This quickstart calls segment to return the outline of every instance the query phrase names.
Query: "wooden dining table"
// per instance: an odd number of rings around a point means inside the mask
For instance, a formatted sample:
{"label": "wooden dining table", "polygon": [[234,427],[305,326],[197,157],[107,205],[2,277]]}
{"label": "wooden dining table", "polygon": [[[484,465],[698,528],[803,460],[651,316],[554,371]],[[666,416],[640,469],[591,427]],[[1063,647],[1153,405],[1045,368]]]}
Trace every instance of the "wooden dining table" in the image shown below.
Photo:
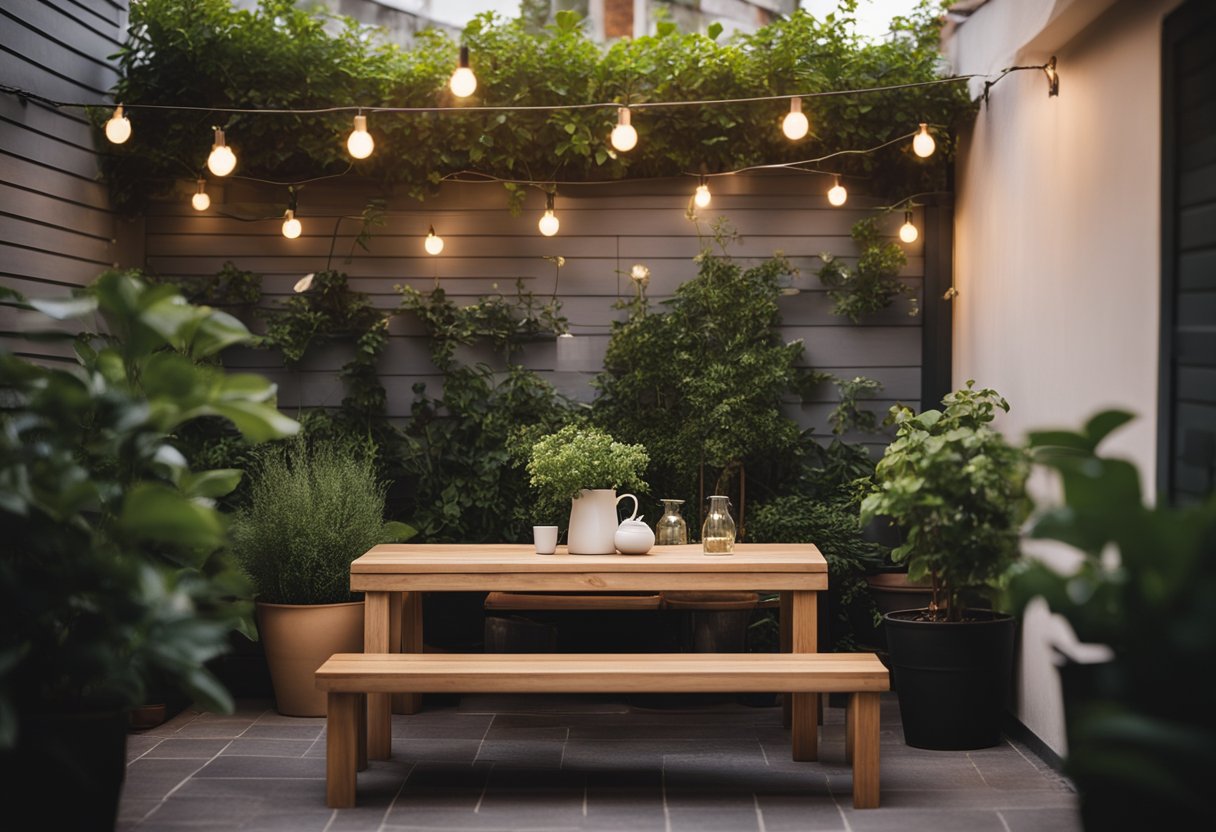
{"label": "wooden dining table", "polygon": [[[816,653],[818,638],[817,593],[828,589],[827,562],[814,544],[736,544],[731,555],[704,555],[699,544],[655,546],[645,555],[569,555],[562,546],[552,555],[538,555],[531,544],[382,544],[374,547],[351,564],[351,589],[365,595],[364,653],[423,652],[422,592],[579,592],[749,590],[780,592],[781,649],[785,652]],[[420,706],[420,695],[369,694],[367,698],[367,754],[370,759],[386,759],[391,752],[391,712],[414,713]],[[794,760],[817,760],[818,694],[799,693],[785,696],[785,720],[791,729]]]}

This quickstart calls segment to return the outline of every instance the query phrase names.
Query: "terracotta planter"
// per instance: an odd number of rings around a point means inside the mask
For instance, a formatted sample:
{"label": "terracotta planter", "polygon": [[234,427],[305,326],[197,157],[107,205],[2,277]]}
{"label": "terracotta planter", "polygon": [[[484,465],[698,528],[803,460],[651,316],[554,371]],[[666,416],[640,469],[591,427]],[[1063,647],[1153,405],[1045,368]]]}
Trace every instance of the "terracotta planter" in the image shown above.
{"label": "terracotta planter", "polygon": [[334,653],[349,652],[357,653],[363,650],[364,603],[360,601],[325,605],[287,605],[258,602],[256,606],[258,627],[271,677],[277,711],[286,716],[316,717],[325,716],[327,709],[326,694],[316,689],[314,675],[317,668]]}

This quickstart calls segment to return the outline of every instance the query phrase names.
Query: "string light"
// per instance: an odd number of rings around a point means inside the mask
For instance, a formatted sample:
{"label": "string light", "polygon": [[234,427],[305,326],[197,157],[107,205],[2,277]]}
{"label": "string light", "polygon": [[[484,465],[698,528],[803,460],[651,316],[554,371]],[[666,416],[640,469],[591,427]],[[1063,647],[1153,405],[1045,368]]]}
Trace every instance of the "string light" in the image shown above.
{"label": "string light", "polygon": [[618,111],[618,122],[611,132],[610,140],[613,147],[620,152],[627,152],[636,146],[638,139],[637,131],[631,124],[631,115],[628,107],[621,107]]}
{"label": "string light", "polygon": [[315,273],[308,273],[294,284],[293,289],[295,293],[302,293],[307,291],[312,285]]}
{"label": "string light", "polygon": [[457,98],[465,98],[473,94],[477,87],[477,79],[469,65],[469,48],[463,44],[460,48],[458,66],[450,77],[449,86],[451,91]]}
{"label": "string light", "polygon": [[782,127],[783,132],[788,139],[796,141],[805,137],[809,131],[809,121],[806,115],[802,113],[800,98],[790,98],[790,110],[783,120]]}
{"label": "string light", "polygon": [[215,175],[221,177],[231,174],[235,168],[237,160],[235,155],[231,148],[226,145],[223,129],[214,126],[214,139],[213,146],[207,161],[208,169]]}
{"label": "string light", "polygon": [[195,210],[200,212],[205,211],[210,207],[211,201],[210,197],[205,191],[205,180],[201,178],[197,181],[197,189],[196,193],[192,195],[191,202],[192,206]]}
{"label": "string light", "polygon": [[712,197],[708,185],[706,176],[703,173],[694,194],[694,204],[700,208],[704,208],[710,205]]}
{"label": "string light", "polygon": [[538,229],[544,235],[550,237],[556,235],[560,227],[560,223],[555,214],[555,192],[550,191],[547,195],[546,204],[546,210],[538,222]]}
{"label": "string light", "polygon": [[424,247],[428,254],[433,255],[439,255],[443,250],[445,244],[443,238],[437,235],[434,229],[433,224],[429,228],[427,236],[424,241]]}
{"label": "string light", "polygon": [[354,159],[364,159],[371,155],[374,149],[374,140],[367,130],[367,118],[360,113],[355,116],[353,122],[353,129],[347,140],[347,150]]}
{"label": "string light", "polygon": [[111,117],[105,124],[104,131],[108,140],[115,144],[123,144],[131,137],[131,122],[124,116],[123,107],[120,103],[115,109]]}
{"label": "string light", "polygon": [[834,175],[834,185],[827,191],[827,197],[830,204],[837,207],[844,205],[848,196],[846,188],[841,184],[839,175]]}
{"label": "string light", "polygon": [[302,225],[300,221],[294,217],[294,209],[288,208],[285,213],[282,228],[282,233],[285,238],[292,239],[298,238],[302,232]]}
{"label": "string light", "polygon": [[919,236],[918,230],[912,221],[912,210],[905,210],[905,221],[899,230],[899,237],[905,243],[910,244],[915,242]]}
{"label": "string light", "polygon": [[922,158],[926,158],[930,156],[934,153],[936,146],[935,140],[929,132],[926,123],[920,123],[918,132],[913,139],[912,146],[916,155]]}

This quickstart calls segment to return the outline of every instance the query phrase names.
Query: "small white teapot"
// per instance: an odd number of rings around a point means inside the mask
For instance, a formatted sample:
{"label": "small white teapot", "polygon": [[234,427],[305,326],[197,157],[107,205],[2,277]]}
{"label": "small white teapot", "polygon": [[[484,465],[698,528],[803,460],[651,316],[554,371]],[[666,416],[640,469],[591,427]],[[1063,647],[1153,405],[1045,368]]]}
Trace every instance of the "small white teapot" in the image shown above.
{"label": "small white teapot", "polygon": [[639,555],[648,553],[655,543],[655,532],[637,514],[638,506],[634,497],[634,514],[620,523],[614,535],[614,543],[616,547],[622,554]]}

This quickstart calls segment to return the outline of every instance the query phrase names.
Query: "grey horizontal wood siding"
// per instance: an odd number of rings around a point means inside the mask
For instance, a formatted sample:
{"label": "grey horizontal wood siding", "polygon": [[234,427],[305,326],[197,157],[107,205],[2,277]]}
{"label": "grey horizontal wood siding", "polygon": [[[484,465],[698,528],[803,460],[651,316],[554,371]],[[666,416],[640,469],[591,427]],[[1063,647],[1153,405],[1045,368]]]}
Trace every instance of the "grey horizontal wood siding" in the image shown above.
{"label": "grey horizontal wood siding", "polygon": [[[0,282],[30,296],[56,296],[86,283],[117,262],[115,239],[117,230],[104,185],[97,180],[97,160],[91,127],[80,109],[57,109],[34,100],[24,100],[0,95]],[[0,78],[6,83],[55,100],[102,103],[118,75],[108,59],[120,46],[126,21],[126,3],[106,0],[3,0],[0,4]],[[43,360],[68,360],[72,354],[65,344],[33,342],[8,335],[5,344],[20,353]],[[27,323],[23,316],[7,315],[0,319],[0,330],[19,333]]]}
{"label": "grey horizontal wood siding", "polygon": [[[381,193],[371,184],[353,178],[301,188],[296,212],[305,227],[300,239],[287,240],[279,233],[287,190],[239,181],[207,183],[213,207],[201,215],[188,206],[193,183],[183,182],[175,198],[156,205],[145,221],[146,267],[168,277],[210,277],[228,261],[262,275],[267,306],[283,301],[301,275],[331,267],[348,273],[351,288],[370,294],[375,306],[388,310],[398,305],[397,285],[411,285],[426,292],[437,283],[460,304],[495,291],[512,296],[517,279],[539,297],[559,296],[575,338],[529,344],[516,356],[522,364],[539,371],[562,392],[586,402],[595,394],[589,382],[601,368],[611,323],[624,315],[613,304],[635,292],[627,274],[635,262],[650,268],[649,297],[658,305],[698,272],[694,256],[711,243],[708,226],[720,216],[739,234],[727,251],[745,267],[782,252],[798,271],[789,284],[799,293],[780,298],[785,338],[804,342],[806,364],[848,378],[864,374],[884,384],[872,407],[882,414],[896,400],[918,406],[921,386],[921,317],[910,317],[906,298],[855,326],[831,314],[831,303],[815,275],[825,251],[855,262],[857,252],[849,234],[851,226],[883,201],[854,195],[845,208],[830,208],[825,198],[827,178],[802,175],[753,175],[714,179],[713,200],[698,227],[684,215],[695,178],[561,187],[555,203],[562,230],[553,238],[542,237],[535,226],[544,205],[542,192],[530,192],[522,212],[512,216],[500,184],[447,183],[425,203]],[[350,354],[340,346],[310,354],[296,370],[286,370],[274,353],[240,349],[229,354],[229,364],[265,372],[279,382],[283,408],[339,405],[344,393],[337,372]],[[380,363],[392,417],[408,416],[415,382],[425,382],[433,395],[442,380],[432,365],[419,321],[400,315],[391,322],[389,344]],[[822,385],[809,402],[790,402],[787,409],[802,425],[824,432],[838,395],[830,385]],[[366,251],[355,245],[360,213],[372,196],[385,196],[388,207],[385,225],[373,230]],[[910,259],[901,277],[919,296],[925,265],[920,242],[906,248]],[[422,242],[430,224],[446,242],[441,256],[426,255]],[[461,356],[501,369],[501,360],[485,348]],[[886,233],[893,235],[902,216],[884,219]],[[560,271],[546,256],[566,258]]]}

